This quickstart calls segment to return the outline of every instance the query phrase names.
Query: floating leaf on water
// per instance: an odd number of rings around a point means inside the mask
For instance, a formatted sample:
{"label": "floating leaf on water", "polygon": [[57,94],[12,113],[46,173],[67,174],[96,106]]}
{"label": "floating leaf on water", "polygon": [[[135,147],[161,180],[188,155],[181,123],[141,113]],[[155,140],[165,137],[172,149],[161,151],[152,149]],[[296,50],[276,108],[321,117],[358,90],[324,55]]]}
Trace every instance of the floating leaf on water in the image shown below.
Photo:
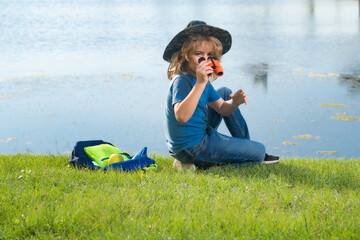
{"label": "floating leaf on water", "polygon": [[2,95],[1,97],[0,95],[0,99],[6,99],[10,98],[10,97],[6,95]]}
{"label": "floating leaf on water", "polygon": [[321,104],[321,106],[326,107],[344,107],[347,105],[343,104]]}
{"label": "floating leaf on water", "polygon": [[0,82],[9,81],[13,80],[17,80],[19,78],[17,77],[10,77],[8,78],[0,79]]}
{"label": "floating leaf on water", "polygon": [[331,117],[332,119],[345,120],[360,120],[360,118],[356,117],[346,116],[335,116]]}
{"label": "floating leaf on water", "polygon": [[130,74],[122,74],[123,77],[132,77],[134,75]]}
{"label": "floating leaf on water", "polygon": [[360,120],[358,117],[347,116],[345,113],[335,113],[336,116],[331,117],[332,119],[345,120]]}
{"label": "floating leaf on water", "polygon": [[297,68],[293,69],[293,71],[304,71],[304,69],[302,68]]}
{"label": "floating leaf on water", "polygon": [[42,73],[28,73],[25,75],[32,76],[44,76],[44,74]]}
{"label": "floating leaf on water", "polygon": [[12,141],[16,140],[16,138],[15,137],[11,137],[7,139],[6,142],[7,143],[11,142]]}
{"label": "floating leaf on water", "polygon": [[309,77],[326,77],[326,75],[324,74],[315,74],[311,73],[310,72]]}
{"label": "floating leaf on water", "polygon": [[297,139],[301,138],[306,139],[313,139],[313,136],[309,135],[310,134],[307,134],[303,135],[293,136],[293,138]]}
{"label": "floating leaf on water", "polygon": [[320,140],[321,138],[318,136],[315,137],[316,140]]}
{"label": "floating leaf on water", "polygon": [[328,76],[340,76],[340,74],[334,73],[329,73]]}
{"label": "floating leaf on water", "polygon": [[272,121],[277,122],[285,122],[285,120],[279,119],[275,119]]}
{"label": "floating leaf on water", "polygon": [[315,153],[324,154],[335,154],[338,152],[336,151],[318,151]]}
{"label": "floating leaf on water", "polygon": [[293,142],[287,141],[283,141],[283,144],[286,145],[295,145],[295,143]]}

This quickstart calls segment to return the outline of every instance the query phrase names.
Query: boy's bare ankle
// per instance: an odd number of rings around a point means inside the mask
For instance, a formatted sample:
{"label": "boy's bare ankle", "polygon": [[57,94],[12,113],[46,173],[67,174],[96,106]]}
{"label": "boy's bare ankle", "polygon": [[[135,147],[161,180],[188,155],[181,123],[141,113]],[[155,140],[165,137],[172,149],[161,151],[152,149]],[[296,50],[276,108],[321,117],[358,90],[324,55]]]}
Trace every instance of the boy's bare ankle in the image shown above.
{"label": "boy's bare ankle", "polygon": [[187,170],[194,171],[196,170],[196,166],[194,164],[190,163],[183,163],[180,161],[176,159],[175,159],[173,163],[173,168],[177,169],[178,170],[182,170],[180,171]]}

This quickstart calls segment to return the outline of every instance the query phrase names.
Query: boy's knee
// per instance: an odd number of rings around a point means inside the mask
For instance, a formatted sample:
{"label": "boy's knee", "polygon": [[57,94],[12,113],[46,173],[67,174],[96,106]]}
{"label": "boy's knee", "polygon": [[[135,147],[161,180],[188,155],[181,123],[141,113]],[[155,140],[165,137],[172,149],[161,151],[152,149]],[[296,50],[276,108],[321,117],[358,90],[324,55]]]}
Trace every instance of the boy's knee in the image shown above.
{"label": "boy's knee", "polygon": [[258,142],[254,142],[255,146],[253,154],[253,160],[258,163],[260,163],[264,161],[266,151],[265,147],[262,143]]}
{"label": "boy's knee", "polygon": [[258,162],[263,162],[265,158],[265,155],[266,151],[265,147],[262,143],[258,143],[259,145],[258,154],[259,152],[258,157]]}
{"label": "boy's knee", "polygon": [[230,88],[225,87],[221,87],[216,90],[219,94],[224,100],[228,100],[230,98],[229,96],[232,92]]}

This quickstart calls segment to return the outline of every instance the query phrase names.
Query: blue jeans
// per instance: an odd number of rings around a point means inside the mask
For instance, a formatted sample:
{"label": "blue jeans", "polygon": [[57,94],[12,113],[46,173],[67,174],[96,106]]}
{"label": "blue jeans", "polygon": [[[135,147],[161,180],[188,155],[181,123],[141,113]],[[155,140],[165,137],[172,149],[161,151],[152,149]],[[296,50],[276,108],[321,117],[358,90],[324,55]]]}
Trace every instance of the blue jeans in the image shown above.
{"label": "blue jeans", "polygon": [[[197,166],[203,168],[219,165],[230,164],[236,166],[240,166],[244,164],[249,165],[262,162],[265,157],[265,148],[263,144],[250,140],[247,124],[240,111],[239,107],[231,116],[223,117],[210,107],[208,105],[208,125],[206,133],[201,142],[194,146],[171,155],[181,162],[188,163],[193,163]],[[223,119],[232,137],[218,133],[217,131],[222,119]],[[231,90],[223,87],[217,90],[221,97],[226,101],[230,99]]]}

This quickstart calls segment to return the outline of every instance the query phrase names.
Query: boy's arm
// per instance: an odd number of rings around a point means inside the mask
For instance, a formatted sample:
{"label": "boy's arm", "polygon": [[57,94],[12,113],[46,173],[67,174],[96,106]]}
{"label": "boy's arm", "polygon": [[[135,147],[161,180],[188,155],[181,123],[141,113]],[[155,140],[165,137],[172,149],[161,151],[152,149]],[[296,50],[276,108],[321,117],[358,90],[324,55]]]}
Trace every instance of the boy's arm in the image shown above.
{"label": "boy's arm", "polygon": [[213,109],[221,115],[226,117],[234,113],[238,106],[244,103],[247,104],[247,96],[243,89],[241,89],[236,92],[231,94],[230,95],[231,99],[227,101],[225,101],[221,98],[216,101],[207,103],[213,108]]}
{"label": "boy's arm", "polygon": [[196,82],[196,83],[188,95],[183,101],[175,103],[174,105],[174,109],[176,120],[181,123],[185,123],[191,118],[194,113],[200,98],[206,86],[206,83]]}
{"label": "boy's arm", "polygon": [[185,123],[191,118],[194,113],[203,92],[208,82],[208,78],[207,74],[213,72],[213,69],[207,65],[205,61],[203,61],[197,66],[196,71],[197,72],[190,72],[193,76],[196,75],[196,82],[194,86],[191,90],[190,92],[183,101],[175,103],[174,105],[174,109],[176,120],[181,123]]}

